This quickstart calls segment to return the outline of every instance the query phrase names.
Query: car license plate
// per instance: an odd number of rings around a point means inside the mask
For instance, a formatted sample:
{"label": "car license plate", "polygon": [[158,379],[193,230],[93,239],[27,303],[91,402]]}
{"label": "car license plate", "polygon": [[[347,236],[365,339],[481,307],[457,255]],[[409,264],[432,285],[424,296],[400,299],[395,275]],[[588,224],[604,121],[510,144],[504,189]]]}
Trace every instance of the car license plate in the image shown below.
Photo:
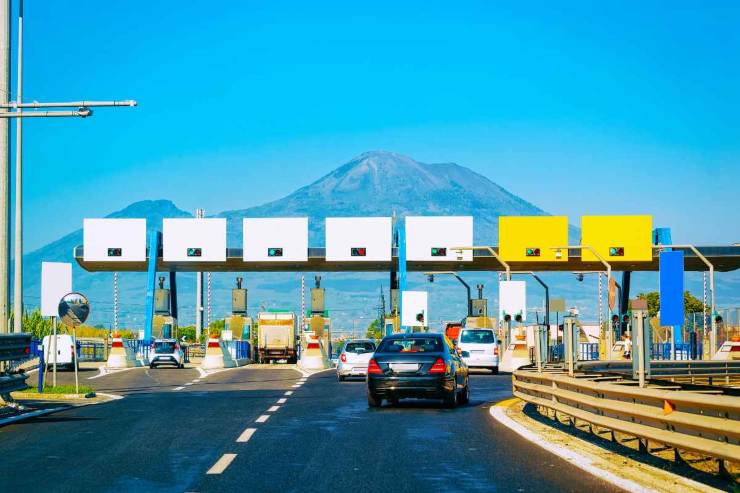
{"label": "car license plate", "polygon": [[418,364],[402,363],[390,363],[390,368],[395,372],[416,372],[419,366]]}

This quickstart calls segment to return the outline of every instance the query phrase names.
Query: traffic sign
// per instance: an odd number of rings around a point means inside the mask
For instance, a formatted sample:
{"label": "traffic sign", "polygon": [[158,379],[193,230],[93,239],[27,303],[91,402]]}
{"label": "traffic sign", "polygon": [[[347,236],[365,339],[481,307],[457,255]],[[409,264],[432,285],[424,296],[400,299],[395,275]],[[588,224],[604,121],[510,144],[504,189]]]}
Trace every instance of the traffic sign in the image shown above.
{"label": "traffic sign", "polygon": [[[636,215],[634,216],[583,216],[581,221],[582,235],[581,244],[592,248],[608,262],[636,262],[652,260],[652,216],[646,215]],[[581,253],[583,261],[598,261],[597,257],[586,247]]]}
{"label": "traffic sign", "polygon": [[568,246],[568,218],[564,216],[500,216],[499,221],[499,256],[505,261],[538,262],[567,262],[568,258],[567,249],[563,250],[558,257],[553,247]]}

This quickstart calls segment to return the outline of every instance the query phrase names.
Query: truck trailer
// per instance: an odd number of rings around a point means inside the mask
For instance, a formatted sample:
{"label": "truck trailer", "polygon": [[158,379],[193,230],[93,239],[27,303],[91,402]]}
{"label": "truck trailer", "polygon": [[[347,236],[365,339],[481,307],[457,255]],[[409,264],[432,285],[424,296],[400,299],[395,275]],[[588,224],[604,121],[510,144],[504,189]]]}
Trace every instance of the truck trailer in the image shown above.
{"label": "truck trailer", "polygon": [[296,317],[294,313],[286,311],[284,312],[262,312],[258,314],[257,338],[256,342],[257,354],[257,362],[262,363],[284,360],[291,364],[297,362],[296,333]]}

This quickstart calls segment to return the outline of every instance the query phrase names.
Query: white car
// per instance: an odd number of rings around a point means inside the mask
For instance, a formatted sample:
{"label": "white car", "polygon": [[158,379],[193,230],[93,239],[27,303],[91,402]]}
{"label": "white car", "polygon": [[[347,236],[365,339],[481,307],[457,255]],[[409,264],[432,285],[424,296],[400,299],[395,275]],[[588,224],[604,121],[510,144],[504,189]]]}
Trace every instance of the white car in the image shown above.
{"label": "white car", "polygon": [[149,355],[150,368],[154,368],[159,365],[173,365],[177,368],[184,368],[184,352],[181,347],[179,341],[175,339],[156,339],[150,348]]}
{"label": "white car", "polygon": [[343,381],[346,377],[355,376],[366,376],[369,362],[376,349],[376,345],[374,341],[356,339],[347,341],[341,351],[337,364],[337,377],[339,381]]}
{"label": "white car", "polygon": [[461,352],[463,359],[469,368],[483,368],[488,369],[494,374],[498,374],[499,366],[499,346],[493,329],[463,329],[460,334],[458,343],[458,347]]}

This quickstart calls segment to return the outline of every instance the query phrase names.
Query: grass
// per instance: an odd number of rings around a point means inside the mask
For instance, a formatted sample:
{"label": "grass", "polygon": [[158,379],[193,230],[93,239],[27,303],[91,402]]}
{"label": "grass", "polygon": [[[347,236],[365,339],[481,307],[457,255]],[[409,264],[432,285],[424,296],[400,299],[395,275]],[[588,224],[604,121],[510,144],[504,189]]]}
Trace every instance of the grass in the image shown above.
{"label": "grass", "polygon": [[[74,385],[59,385],[55,386],[45,385],[42,393],[49,394],[73,394],[77,393]],[[79,385],[79,394],[85,394],[94,393],[94,389],[92,387],[84,385]],[[24,391],[27,392],[36,392],[38,387],[30,387]]]}

